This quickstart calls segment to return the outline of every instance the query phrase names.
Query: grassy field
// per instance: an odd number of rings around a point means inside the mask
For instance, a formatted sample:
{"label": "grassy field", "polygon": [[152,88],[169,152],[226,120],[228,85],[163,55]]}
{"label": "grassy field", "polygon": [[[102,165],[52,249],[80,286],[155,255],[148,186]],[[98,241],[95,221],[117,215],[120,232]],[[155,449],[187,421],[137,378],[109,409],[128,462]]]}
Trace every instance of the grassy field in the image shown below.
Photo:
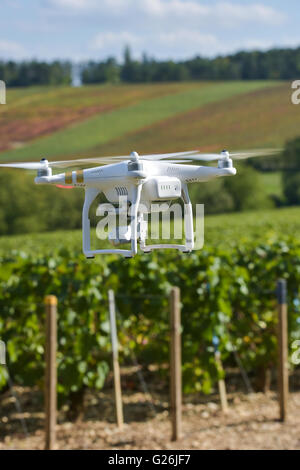
{"label": "grassy field", "polygon": [[150,100],[167,95],[171,95],[195,88],[195,84],[185,84],[181,85],[175,84],[160,84],[156,86],[142,85],[133,86],[129,85],[120,86],[116,88],[108,85],[83,87],[79,88],[63,87],[33,87],[8,90],[7,95],[7,105],[0,108],[0,150],[19,148],[27,144],[33,139],[54,133],[78,122],[82,122],[92,115],[101,115],[116,109],[133,105],[145,100]]}
{"label": "grassy field", "polygon": [[[65,88],[56,90],[46,89],[44,94],[37,90],[23,97],[19,93],[14,103],[0,114],[2,148],[13,147],[0,154],[0,161],[38,159],[42,156],[53,157],[66,157],[84,153],[88,155],[104,151],[109,154],[121,151],[126,154],[136,147],[139,152],[148,149],[152,151],[188,149],[207,145],[204,141],[206,133],[202,127],[210,123],[214,128],[213,138],[215,148],[223,148],[227,140],[222,141],[210,115],[216,105],[222,112],[221,120],[228,119],[228,102],[239,103],[243,96],[255,102],[257,93],[263,95],[273,88],[276,96],[278,90],[285,89],[286,85],[279,85],[275,82],[261,81],[245,82],[200,82],[196,83],[84,87],[79,89]],[[196,135],[191,139],[191,132],[196,130]]]}
{"label": "grassy field", "polygon": [[[230,244],[237,244],[249,239],[266,240],[275,235],[283,238],[287,235],[296,235],[300,233],[300,208],[297,207],[293,208],[277,209],[266,211],[262,211],[211,216],[205,217],[205,247],[217,245],[221,248],[225,248]],[[21,250],[35,254],[45,254],[50,255],[59,249],[66,247],[77,253],[81,251],[82,237],[81,230],[73,231],[61,231],[53,232],[0,237],[0,253],[7,253],[17,250]],[[107,241],[99,241],[99,245],[110,246]],[[92,236],[96,241],[95,230],[91,229]]]}
{"label": "grassy field", "polygon": [[151,152],[158,147],[162,151],[168,151],[172,148],[186,149],[191,148],[200,148],[205,151],[219,151],[224,148],[233,149],[242,149],[266,147],[282,147],[286,140],[299,135],[300,117],[299,109],[291,104],[289,84],[284,84],[257,90],[209,103],[197,108],[153,124],[142,129],[137,129],[97,147],[93,154],[102,154],[124,152],[125,149],[136,149],[140,152]]}

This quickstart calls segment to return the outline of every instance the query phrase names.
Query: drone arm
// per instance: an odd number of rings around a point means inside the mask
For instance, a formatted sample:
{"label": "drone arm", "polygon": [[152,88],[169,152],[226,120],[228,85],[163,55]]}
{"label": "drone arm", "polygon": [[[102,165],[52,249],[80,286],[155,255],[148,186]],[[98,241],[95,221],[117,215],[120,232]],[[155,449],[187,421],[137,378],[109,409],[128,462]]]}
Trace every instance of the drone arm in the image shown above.
{"label": "drone arm", "polygon": [[218,177],[229,176],[234,176],[236,173],[236,169],[232,167],[227,168],[223,168],[206,166],[182,166],[181,170],[182,174],[182,180],[186,183],[205,182],[213,179]]}

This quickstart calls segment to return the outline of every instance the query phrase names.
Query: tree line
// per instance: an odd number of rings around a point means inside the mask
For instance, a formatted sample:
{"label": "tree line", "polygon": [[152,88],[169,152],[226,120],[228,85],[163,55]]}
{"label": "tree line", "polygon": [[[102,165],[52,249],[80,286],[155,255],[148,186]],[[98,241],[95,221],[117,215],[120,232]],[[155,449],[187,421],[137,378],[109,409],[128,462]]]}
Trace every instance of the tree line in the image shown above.
{"label": "tree line", "polygon": [[[79,73],[83,84],[104,83],[136,83],[199,80],[254,80],[258,79],[281,80],[296,79],[300,77],[300,48],[291,49],[272,49],[268,51],[252,51],[248,52],[242,51],[231,55],[208,58],[197,56],[191,59],[183,61],[158,61],[144,54],[140,61],[133,58],[130,49],[126,46],[122,63],[118,62],[115,58],[110,57],[102,61],[91,61],[79,64]],[[5,81],[7,86],[54,85],[64,85],[72,83],[73,70],[72,63],[67,61],[40,62],[35,60],[21,62],[7,61],[9,62],[0,61],[0,79]]]}
{"label": "tree line", "polygon": [[91,83],[118,82],[127,82],[132,83],[197,80],[239,80],[268,79],[275,80],[300,78],[300,48],[292,49],[274,49],[264,52],[260,51],[242,52],[225,56],[220,56],[211,59],[198,56],[192,59],[184,61],[157,61],[144,54],[141,60],[132,59],[130,48],[126,47],[124,53],[124,59],[121,65],[112,57],[101,62],[91,61],[83,66],[81,75],[83,83],[87,84]]}
{"label": "tree line", "polygon": [[24,87],[28,86],[51,85],[67,85],[71,84],[72,78],[72,66],[71,62],[54,61],[49,63],[48,62],[32,60],[33,61],[24,61],[20,62],[8,61],[9,62],[0,61],[0,79],[6,83],[6,86],[12,87],[16,87],[20,86]]}

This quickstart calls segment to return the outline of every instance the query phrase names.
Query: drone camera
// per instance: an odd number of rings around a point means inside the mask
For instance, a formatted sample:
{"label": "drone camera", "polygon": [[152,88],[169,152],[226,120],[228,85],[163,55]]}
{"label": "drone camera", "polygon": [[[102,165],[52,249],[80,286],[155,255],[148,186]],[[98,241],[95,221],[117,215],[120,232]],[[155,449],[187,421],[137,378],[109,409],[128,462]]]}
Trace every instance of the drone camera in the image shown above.
{"label": "drone camera", "polygon": [[116,227],[113,231],[109,233],[108,238],[109,241],[115,246],[128,243],[131,241],[131,227],[130,225],[128,226],[124,226]]}
{"label": "drone camera", "polygon": [[[127,225],[129,226],[122,226],[118,227],[111,232],[109,233],[108,238],[111,243],[116,246],[128,243],[131,241],[132,234],[131,225]],[[146,220],[139,220],[137,230],[137,235],[139,240],[145,240],[145,239],[147,235],[148,228],[148,224]]]}

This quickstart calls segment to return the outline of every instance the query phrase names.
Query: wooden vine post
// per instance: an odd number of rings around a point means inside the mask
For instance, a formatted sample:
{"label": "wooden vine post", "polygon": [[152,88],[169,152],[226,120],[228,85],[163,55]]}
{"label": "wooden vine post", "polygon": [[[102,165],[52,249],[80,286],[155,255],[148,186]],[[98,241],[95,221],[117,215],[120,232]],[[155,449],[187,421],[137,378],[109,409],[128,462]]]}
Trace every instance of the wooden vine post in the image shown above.
{"label": "wooden vine post", "polygon": [[117,332],[116,323],[115,302],[115,298],[113,290],[109,290],[108,294],[109,300],[110,326],[111,338],[113,361],[114,387],[117,424],[119,428],[122,428],[124,423],[123,412],[122,398],[121,383],[119,362],[118,355],[118,347]]}
{"label": "wooden vine post", "polygon": [[172,428],[172,435],[171,437],[172,441],[176,441],[181,437],[182,423],[182,387],[181,364],[181,324],[180,301],[180,291],[178,287],[173,287],[170,296],[170,331],[171,335],[170,342],[170,409]]}
{"label": "wooden vine post", "polygon": [[45,386],[45,415],[46,419],[45,428],[45,450],[51,450],[55,448],[56,440],[56,430],[57,408],[57,394],[56,390],[57,380],[56,355],[57,347],[57,297],[50,295],[45,297],[44,304],[45,302],[46,322],[46,340],[45,355],[46,363]]}
{"label": "wooden vine post", "polygon": [[[226,414],[228,413],[228,404],[227,397],[225,380],[223,379],[218,379],[218,386],[220,399],[221,407],[223,413]],[[219,351],[215,351],[215,360],[219,369],[223,371],[223,364],[222,366],[221,356]]]}
{"label": "wooden vine post", "polygon": [[288,382],[289,378],[288,367],[288,330],[287,307],[287,289],[286,280],[280,279],[277,283],[278,320],[278,393],[280,417],[280,421],[282,422],[286,421],[287,417],[289,386]]}

